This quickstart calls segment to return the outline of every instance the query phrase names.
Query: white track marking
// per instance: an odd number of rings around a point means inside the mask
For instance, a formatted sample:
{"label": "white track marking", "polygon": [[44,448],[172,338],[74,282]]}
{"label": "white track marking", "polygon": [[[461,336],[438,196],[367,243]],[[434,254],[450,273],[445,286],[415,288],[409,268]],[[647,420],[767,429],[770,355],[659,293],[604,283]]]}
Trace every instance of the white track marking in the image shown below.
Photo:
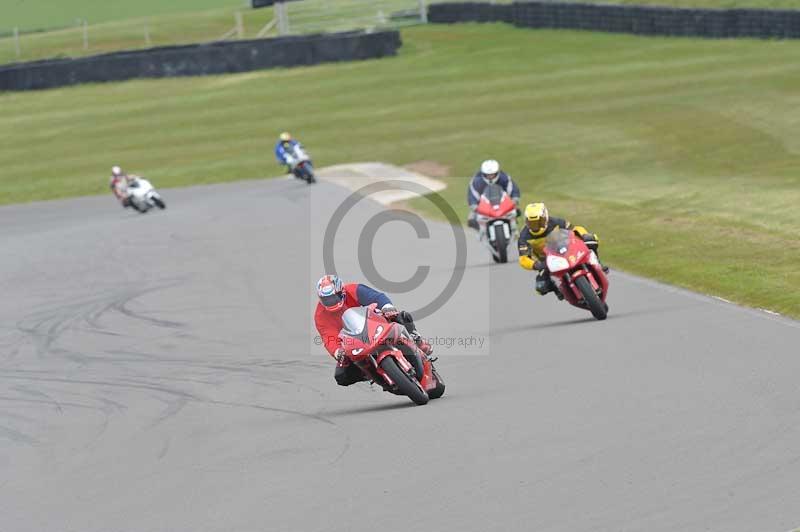
{"label": "white track marking", "polygon": [[[373,183],[388,180],[408,181],[424,187],[433,192],[437,192],[446,188],[446,183],[400,167],[385,163],[375,162],[367,162],[338,165],[322,168],[317,171],[318,178],[351,190],[356,190]],[[369,195],[370,199],[385,205],[418,197],[417,193],[404,190],[388,190]]]}

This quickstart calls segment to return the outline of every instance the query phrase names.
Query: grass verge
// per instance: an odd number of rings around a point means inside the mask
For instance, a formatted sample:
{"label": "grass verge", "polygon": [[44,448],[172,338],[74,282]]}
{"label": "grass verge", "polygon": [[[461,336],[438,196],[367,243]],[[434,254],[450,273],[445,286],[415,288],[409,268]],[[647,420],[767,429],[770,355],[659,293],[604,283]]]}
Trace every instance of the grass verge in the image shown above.
{"label": "grass verge", "polygon": [[[272,159],[272,144],[279,130],[290,129],[309,146],[319,166],[370,159],[402,164],[427,158],[453,167],[453,175],[471,175],[483,158],[494,157],[521,183],[525,200],[545,200],[554,213],[584,224],[601,234],[604,258],[614,267],[800,318],[800,248],[794,238],[800,219],[800,142],[796,133],[800,117],[800,74],[796,71],[800,42],[650,38],[580,32],[530,31],[499,25],[420,26],[404,30],[402,55],[393,59],[202,78],[147,80],[66,88],[41,92],[0,94],[0,204],[106,192],[108,167],[115,163],[152,177],[159,187],[225,181],[279,173]],[[463,216],[466,180],[443,192]]]}

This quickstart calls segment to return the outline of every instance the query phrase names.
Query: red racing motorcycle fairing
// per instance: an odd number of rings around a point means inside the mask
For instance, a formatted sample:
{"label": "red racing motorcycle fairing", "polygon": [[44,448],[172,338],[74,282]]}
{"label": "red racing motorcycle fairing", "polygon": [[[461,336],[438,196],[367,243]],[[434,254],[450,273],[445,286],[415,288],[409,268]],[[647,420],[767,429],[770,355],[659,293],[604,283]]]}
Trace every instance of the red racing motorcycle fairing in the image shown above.
{"label": "red racing motorcycle fairing", "polygon": [[482,194],[475,210],[475,220],[478,225],[479,239],[486,244],[495,262],[504,263],[508,262],[508,246],[513,243],[517,236],[517,206],[505,190],[495,184],[489,184]]}
{"label": "red racing motorcycle fairing", "polygon": [[573,231],[556,228],[547,238],[544,250],[546,261],[546,265],[551,275],[558,283],[558,287],[566,300],[574,306],[588,310],[599,320],[605,319],[608,311],[606,301],[609,285],[608,280],[596,255]]}
{"label": "red racing motorcycle fairing", "polygon": [[[440,397],[444,391],[444,384],[429,359],[417,346],[404,326],[398,323],[390,322],[378,311],[376,303],[365,307],[353,307],[345,311],[342,317],[343,326],[339,334],[346,355],[362,372],[369,379],[381,385],[384,389],[393,393],[407,395],[404,390],[409,384],[419,389],[413,390],[415,397],[410,397],[419,404],[423,404],[430,398]],[[408,383],[400,383],[386,371],[384,361],[390,357],[400,369],[402,378],[408,378]]]}

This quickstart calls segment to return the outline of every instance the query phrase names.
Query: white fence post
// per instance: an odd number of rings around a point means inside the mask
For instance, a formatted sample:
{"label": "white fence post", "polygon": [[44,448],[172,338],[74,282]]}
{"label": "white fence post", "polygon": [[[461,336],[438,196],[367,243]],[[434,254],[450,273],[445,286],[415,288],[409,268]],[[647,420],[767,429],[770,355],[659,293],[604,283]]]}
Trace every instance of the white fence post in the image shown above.
{"label": "white fence post", "polygon": [[151,40],[148,23],[147,25],[147,22],[144,27],[144,31],[145,45],[148,47],[152,46],[151,45]]}
{"label": "white fence post", "polygon": [[244,39],[244,28],[243,17],[242,12],[237,10],[235,13],[235,17],[237,37],[240,39]]}
{"label": "white fence post", "polygon": [[420,20],[423,23],[428,23],[428,19],[426,5],[425,0],[419,0]]}
{"label": "white fence post", "polygon": [[83,47],[84,51],[89,49],[88,27],[88,23],[85,19],[83,22]]}
{"label": "white fence post", "polygon": [[19,31],[18,27],[14,27],[14,39],[16,56],[18,59],[21,55],[21,50],[19,36]]}
{"label": "white fence post", "polygon": [[278,23],[277,23],[279,35],[286,35],[288,32],[288,22],[286,14],[286,4],[283,2],[276,2],[274,5],[276,20],[277,18]]}

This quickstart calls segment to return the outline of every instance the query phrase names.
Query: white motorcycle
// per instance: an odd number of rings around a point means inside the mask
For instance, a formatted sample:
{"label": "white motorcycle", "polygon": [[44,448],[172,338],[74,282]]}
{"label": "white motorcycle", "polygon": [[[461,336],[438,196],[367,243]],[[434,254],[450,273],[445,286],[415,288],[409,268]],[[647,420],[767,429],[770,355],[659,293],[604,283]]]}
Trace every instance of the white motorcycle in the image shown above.
{"label": "white motorcycle", "polygon": [[142,213],[146,212],[152,208],[157,207],[161,209],[165,209],[166,205],[160,195],[148,180],[138,176],[129,183],[127,189],[131,205],[138,211]]}
{"label": "white motorcycle", "polygon": [[294,176],[307,182],[307,184],[312,184],[316,182],[312,163],[311,159],[299,143],[292,148],[292,153],[285,156],[286,163],[290,168],[291,172]]}

